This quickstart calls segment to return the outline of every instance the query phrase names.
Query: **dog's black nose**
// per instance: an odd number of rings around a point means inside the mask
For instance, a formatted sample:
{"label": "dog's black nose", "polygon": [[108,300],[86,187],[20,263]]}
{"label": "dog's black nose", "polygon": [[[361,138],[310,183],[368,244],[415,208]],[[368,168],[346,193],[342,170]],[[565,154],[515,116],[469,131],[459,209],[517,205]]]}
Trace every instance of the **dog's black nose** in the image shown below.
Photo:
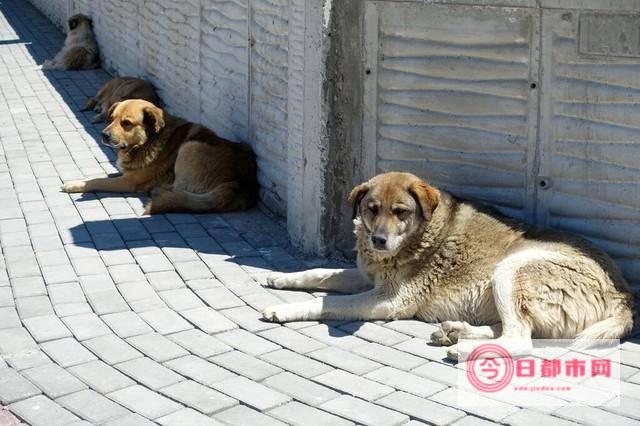
{"label": "dog's black nose", "polygon": [[372,235],[371,239],[373,244],[374,248],[379,249],[384,249],[386,244],[387,240],[385,237],[378,235]]}

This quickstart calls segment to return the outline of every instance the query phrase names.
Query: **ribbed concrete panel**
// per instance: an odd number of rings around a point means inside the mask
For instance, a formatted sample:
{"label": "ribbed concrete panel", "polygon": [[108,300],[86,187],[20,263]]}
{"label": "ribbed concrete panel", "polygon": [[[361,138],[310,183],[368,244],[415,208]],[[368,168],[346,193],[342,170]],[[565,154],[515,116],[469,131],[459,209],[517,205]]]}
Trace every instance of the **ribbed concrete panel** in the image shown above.
{"label": "ribbed concrete panel", "polygon": [[201,22],[201,47],[200,51],[201,69],[201,113],[203,122],[208,123],[222,136],[233,140],[248,141],[248,55],[248,0],[215,0],[203,4]]}
{"label": "ribbed concrete panel", "polygon": [[[640,17],[603,14],[580,14],[569,11],[551,11],[544,14],[544,69],[549,71],[545,76],[544,83],[549,88],[542,100],[542,117],[541,128],[546,142],[541,153],[541,178],[547,181],[546,188],[539,189],[540,223],[580,233],[613,255],[629,279],[637,284],[640,276],[640,43],[637,32],[640,27]],[[616,39],[603,40],[607,35]]]}
{"label": "ribbed concrete panel", "polygon": [[[535,107],[531,108],[532,29],[536,21],[533,13],[527,9],[511,10],[503,9],[379,3],[377,8],[367,19],[378,20],[376,81],[368,84],[368,92],[377,91],[377,96],[368,96],[376,105],[367,105],[369,111],[376,111],[376,126],[375,143],[369,143],[369,150],[374,150],[378,172],[396,170],[412,171],[459,195],[492,203],[509,215],[524,218],[531,216],[531,204],[527,202],[528,164],[535,145]],[[367,28],[375,28],[370,22]]]}
{"label": "ribbed concrete panel", "polygon": [[288,67],[289,0],[252,0],[251,22],[250,83],[250,109],[251,113],[250,128],[250,139],[258,155],[259,179],[263,198],[268,200],[270,204],[280,207],[280,213],[284,214],[286,203],[287,171],[287,113]]}

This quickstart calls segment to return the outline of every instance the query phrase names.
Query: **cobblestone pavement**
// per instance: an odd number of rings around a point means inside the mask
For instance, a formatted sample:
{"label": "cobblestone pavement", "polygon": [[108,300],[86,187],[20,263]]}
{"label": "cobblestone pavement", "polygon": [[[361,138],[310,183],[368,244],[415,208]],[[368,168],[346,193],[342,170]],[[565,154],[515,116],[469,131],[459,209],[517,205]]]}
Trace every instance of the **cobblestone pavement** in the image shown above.
{"label": "cobblestone pavement", "polygon": [[108,76],[102,71],[42,73],[33,66],[56,52],[63,40],[62,34],[24,0],[0,0],[0,237],[2,252],[0,275],[0,408],[0,426],[26,422],[34,425],[93,424],[126,425],[159,423],[164,425],[235,424],[255,425],[298,424],[310,425],[377,424],[486,424],[492,421],[521,425],[578,422],[611,425],[631,424],[640,418],[640,345],[625,342],[621,407],[585,408],[563,401],[561,409],[520,409],[516,399],[502,401],[498,408],[479,408],[467,413],[456,408],[456,368],[443,361],[444,350],[425,343],[435,326],[415,321],[380,323],[294,323],[283,326],[259,321],[259,311],[268,304],[312,298],[310,293],[268,290],[261,285],[268,270],[296,270],[311,266],[286,252],[286,230],[258,211],[228,215],[169,215],[141,218],[142,200],[132,196],[62,194],[58,189],[62,181],[114,172],[113,153],[97,144],[98,131],[78,109]]}

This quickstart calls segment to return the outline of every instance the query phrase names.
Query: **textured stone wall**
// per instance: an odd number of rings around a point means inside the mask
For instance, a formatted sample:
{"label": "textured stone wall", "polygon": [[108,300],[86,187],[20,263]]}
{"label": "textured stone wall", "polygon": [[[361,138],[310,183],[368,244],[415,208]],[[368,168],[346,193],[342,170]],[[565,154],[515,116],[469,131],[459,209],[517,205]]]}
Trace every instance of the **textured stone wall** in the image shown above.
{"label": "textured stone wall", "polygon": [[[210,127],[222,136],[232,140],[250,142],[258,155],[259,173],[263,200],[270,209],[284,216],[287,206],[288,156],[288,107],[289,53],[289,0],[31,0],[37,7],[59,26],[63,27],[67,16],[76,13],[85,13],[94,19],[94,28],[106,69],[116,74],[146,77],[157,87],[169,111]],[[303,72],[298,62],[297,72]]]}

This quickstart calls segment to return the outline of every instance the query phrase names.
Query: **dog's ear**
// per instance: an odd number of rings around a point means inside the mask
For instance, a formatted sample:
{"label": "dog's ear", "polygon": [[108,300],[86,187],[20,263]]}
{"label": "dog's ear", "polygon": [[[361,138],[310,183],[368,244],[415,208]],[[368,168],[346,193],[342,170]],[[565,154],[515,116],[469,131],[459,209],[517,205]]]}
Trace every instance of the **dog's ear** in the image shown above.
{"label": "dog's ear", "polygon": [[368,183],[363,183],[353,188],[348,198],[348,201],[352,207],[352,219],[355,219],[357,217],[359,205],[362,200],[368,192],[370,188]]}
{"label": "dog's ear", "polygon": [[70,30],[74,30],[78,25],[78,19],[74,16],[73,16],[69,18],[67,22],[68,23],[68,27]]}
{"label": "dog's ear", "polygon": [[430,220],[433,212],[439,203],[440,193],[437,189],[420,180],[420,181],[413,182],[409,188],[409,192],[421,208],[423,216],[426,220]]}
{"label": "dog's ear", "polygon": [[112,115],[115,109],[120,102],[114,102],[116,103],[112,104],[108,111],[106,116],[106,120],[107,122],[111,122],[112,120]]}
{"label": "dog's ear", "polygon": [[155,133],[159,133],[165,124],[163,116],[163,110],[153,105],[149,106],[145,106],[143,110],[144,116],[143,122],[147,128],[151,128]]}

